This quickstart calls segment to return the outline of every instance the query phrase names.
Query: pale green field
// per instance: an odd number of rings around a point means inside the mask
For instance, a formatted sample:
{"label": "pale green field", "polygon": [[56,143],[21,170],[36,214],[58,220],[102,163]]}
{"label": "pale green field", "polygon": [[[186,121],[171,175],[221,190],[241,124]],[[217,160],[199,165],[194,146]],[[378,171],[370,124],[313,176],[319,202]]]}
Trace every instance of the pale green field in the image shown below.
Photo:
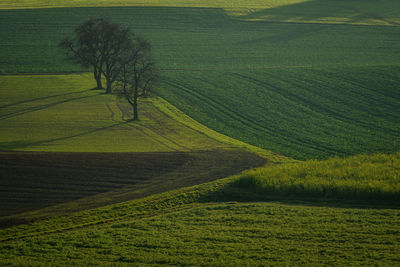
{"label": "pale green field", "polygon": [[87,152],[161,152],[202,150],[229,147],[228,145],[209,137],[205,134],[173,119],[155,106],[166,109],[166,102],[156,98],[143,100],[140,104],[140,110],[141,120],[136,123],[130,122],[132,115],[130,107],[125,103],[98,90],[91,90],[95,86],[91,75],[79,75],[20,76],[0,76],[0,128],[2,133],[0,137],[0,150],[43,151]]}
{"label": "pale green field", "polygon": [[[363,0],[361,4],[355,8],[354,1],[347,1],[325,0],[235,0],[228,1],[224,0],[148,0],[144,1],[136,0],[79,0],[69,1],[63,0],[57,1],[33,0],[25,0],[11,1],[5,0],[0,3],[0,9],[20,9],[43,8],[82,7],[119,7],[123,6],[138,7],[189,7],[214,8],[223,9],[230,15],[240,19],[252,21],[275,21],[313,23],[337,23],[369,25],[398,25],[400,22],[400,13],[393,7],[399,5],[398,1],[392,0]],[[371,10],[375,12],[368,12]]]}

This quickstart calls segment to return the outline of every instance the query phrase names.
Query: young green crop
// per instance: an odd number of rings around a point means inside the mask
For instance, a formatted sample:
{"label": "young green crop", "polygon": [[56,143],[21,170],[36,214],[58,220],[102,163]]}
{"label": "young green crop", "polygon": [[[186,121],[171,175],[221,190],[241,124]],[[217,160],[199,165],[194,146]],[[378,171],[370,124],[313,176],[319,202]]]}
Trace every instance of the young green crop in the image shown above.
{"label": "young green crop", "polygon": [[384,152],[394,152],[400,148],[400,96],[398,88],[400,84],[400,68],[391,66],[381,67],[310,68],[290,68],[241,71],[237,70],[212,72],[208,71],[165,73],[160,94],[186,113],[209,127],[232,137],[260,147],[300,159],[315,158],[325,158],[336,155],[341,156],[363,153]]}
{"label": "young green crop", "polygon": [[[234,19],[220,9],[179,7],[118,7],[112,8],[74,8],[1,11],[0,46],[1,72],[53,72],[82,70],[64,60],[63,54],[55,45],[66,35],[71,35],[74,27],[89,17],[104,16],[130,27],[136,32],[142,34],[152,43],[159,67],[163,70],[161,87],[158,93],[195,119],[209,127],[239,140],[299,159],[316,158],[325,158],[336,155],[349,155],[367,152],[391,152],[399,149],[399,118],[396,114],[399,107],[397,88],[399,84],[399,26],[378,26],[371,22],[367,26],[337,24],[311,23],[253,22]],[[318,21],[318,14],[328,14],[319,1],[310,1],[293,6],[292,14],[296,14],[296,6],[308,6],[309,18]],[[370,7],[370,1],[359,2],[347,1],[345,5],[365,13]],[[385,21],[396,15],[399,6],[391,4],[393,13],[386,13],[386,4],[378,10]],[[332,8],[332,19],[341,17],[346,12]],[[290,15],[290,5],[275,10]]]}
{"label": "young green crop", "polygon": [[[148,0],[145,2],[137,0],[124,0],[116,2],[112,0],[83,0],[67,1],[63,0],[57,1],[33,0],[20,0],[18,1],[3,1],[0,5],[0,9],[18,9],[74,7],[114,7],[119,6],[130,7],[181,7],[214,8],[223,9],[230,15],[242,20],[257,21],[278,21],[291,22],[314,23],[339,23],[369,25],[397,25],[399,21],[398,2],[394,0],[381,1],[378,5],[375,0],[365,0],[361,2],[353,0],[344,1],[338,5],[336,1],[332,0],[328,1],[314,0],[271,0],[267,1],[261,0],[199,0],[195,1],[175,0]],[[374,9],[374,14],[369,11]],[[297,13],[302,15],[300,16],[294,15]]]}

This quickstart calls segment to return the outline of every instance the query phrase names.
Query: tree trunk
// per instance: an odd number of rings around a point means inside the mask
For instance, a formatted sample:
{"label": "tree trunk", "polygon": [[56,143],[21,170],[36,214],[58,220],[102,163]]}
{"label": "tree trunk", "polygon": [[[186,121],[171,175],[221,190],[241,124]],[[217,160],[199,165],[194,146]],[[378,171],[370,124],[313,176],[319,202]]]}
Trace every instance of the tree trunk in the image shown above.
{"label": "tree trunk", "polygon": [[139,115],[137,111],[137,98],[135,98],[135,100],[133,102],[133,107],[132,105],[133,109],[133,120],[135,121],[139,120]]}
{"label": "tree trunk", "polygon": [[95,68],[93,74],[94,74],[94,78],[96,81],[97,85],[97,89],[103,89],[101,77],[101,72],[99,71]]}
{"label": "tree trunk", "polygon": [[97,85],[97,89],[103,89],[101,78],[97,79],[96,78]]}
{"label": "tree trunk", "polygon": [[135,89],[133,105],[133,120],[135,121],[139,120],[138,111],[138,105],[137,100],[138,98],[137,89]]}
{"label": "tree trunk", "polygon": [[112,92],[112,84],[111,80],[106,78],[106,94],[111,94]]}

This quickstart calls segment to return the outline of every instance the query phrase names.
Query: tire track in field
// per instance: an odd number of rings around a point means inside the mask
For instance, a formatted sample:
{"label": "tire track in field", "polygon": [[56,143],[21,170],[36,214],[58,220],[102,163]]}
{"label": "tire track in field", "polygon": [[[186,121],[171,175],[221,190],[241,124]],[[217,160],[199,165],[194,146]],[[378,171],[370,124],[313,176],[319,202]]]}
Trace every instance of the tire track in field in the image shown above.
{"label": "tire track in field", "polygon": [[[234,117],[238,121],[244,125],[250,128],[250,129],[261,130],[268,133],[272,136],[279,133],[271,129],[267,128],[252,120],[244,116],[239,114],[226,106],[211,99],[196,91],[192,91],[188,89],[184,86],[176,82],[165,82],[174,87],[179,87],[183,91],[192,96],[198,99],[202,102],[206,104],[228,117]],[[278,142],[282,145],[284,143]]]}
{"label": "tire track in field", "polygon": [[116,103],[117,106],[121,112],[121,119],[124,120],[125,120],[125,116],[130,117],[130,112],[131,114],[130,110],[127,110],[127,108],[123,106],[118,103]]}
{"label": "tire track in field", "polygon": [[63,104],[74,101],[79,100],[85,99],[98,96],[98,94],[94,95],[90,95],[77,97],[74,98],[66,99],[51,103],[40,105],[33,107],[26,108],[18,111],[13,112],[0,116],[0,120],[2,120],[19,116],[28,113],[42,110],[56,106],[60,104]]}
{"label": "tire track in field", "polygon": [[105,105],[110,112],[111,114],[111,120],[114,121],[115,121],[114,118],[114,113],[112,109],[111,108],[108,103],[105,103]]}
{"label": "tire track in field", "polygon": [[[290,143],[292,143],[301,146],[305,144],[311,149],[325,153],[335,152],[342,154],[345,152],[332,148],[328,147],[318,144],[318,146],[308,141],[297,138],[290,138],[275,130],[266,127],[262,125],[258,122],[252,119],[246,117],[238,113],[230,108],[211,99],[198,92],[192,91],[187,89],[182,85],[176,82],[168,81],[164,82],[171,86],[177,87],[181,90],[205,103],[218,111],[229,117],[234,117],[238,121],[249,128],[266,132],[272,136],[279,136],[279,139],[283,139]],[[277,143],[285,147],[285,143],[279,142],[277,139]],[[245,78],[246,76],[242,77]]]}
{"label": "tire track in field", "polygon": [[[132,128],[139,131],[140,132],[145,136],[149,137],[149,138],[157,143],[162,146],[172,151],[180,151],[177,149],[172,147],[161,141],[161,140],[151,136],[150,135],[148,131],[151,131],[154,135],[155,133],[154,132],[147,128],[138,124],[133,125],[127,124],[125,124],[127,127]],[[121,119],[124,120],[125,120],[125,116],[130,116],[130,111],[128,111],[126,107],[123,106],[118,103],[116,103],[116,105],[119,109],[121,112]],[[160,135],[156,134],[158,135],[156,136],[162,136]],[[147,129],[147,133],[146,131]]]}
{"label": "tire track in field", "polygon": [[[340,121],[346,122],[351,124],[356,123],[361,126],[368,129],[373,129],[387,131],[391,132],[395,134],[398,132],[394,130],[374,124],[367,123],[357,119],[349,117],[334,110],[327,107],[328,106],[321,105],[311,101],[307,100],[307,98],[294,94],[282,87],[277,90],[277,92],[283,91],[291,98],[297,102],[301,101],[318,113],[321,113],[322,110]],[[291,77],[292,78],[284,81],[284,82],[288,83],[296,87],[302,88],[298,83],[300,79],[295,77]],[[278,80],[283,81],[280,76],[269,73],[269,75]],[[253,80],[258,82],[256,83],[259,85],[265,84],[263,82],[258,80],[254,78],[250,78]],[[277,88],[279,87],[274,87]]]}
{"label": "tire track in field", "polygon": [[[190,126],[176,120],[173,117],[157,108],[155,109],[161,116],[165,116],[170,119],[174,121],[180,125],[183,128],[187,129],[191,131],[194,131],[202,136],[206,137],[207,139],[211,139],[210,138],[215,142],[219,144],[224,144],[222,145],[226,146],[226,144],[214,138],[209,136],[203,132],[197,129],[190,127]],[[152,120],[156,121],[156,119],[152,117],[148,116],[147,117],[152,119]],[[197,151],[194,149],[192,149],[186,148],[191,151]],[[185,146],[180,145],[183,147]],[[157,122],[159,122],[158,120]]]}
{"label": "tire track in field", "polygon": [[[25,100],[8,104],[7,104],[0,106],[0,109],[7,108],[7,107],[16,106],[22,104],[29,103],[33,102],[46,100],[52,98],[61,97],[75,94],[79,94],[89,91],[87,90],[82,90],[84,91],[80,91],[74,92],[66,93],[55,95],[53,95],[41,97]],[[1,77],[1,73],[0,75]]]}
{"label": "tire track in field", "polygon": [[[181,145],[170,138],[167,137],[158,133],[154,130],[146,126],[138,124],[132,125],[128,124],[125,126],[136,129],[143,133],[146,137],[147,136],[158,143],[164,146],[173,151],[179,152],[182,151],[179,147],[183,149],[183,151],[194,151],[182,145]],[[177,147],[171,147],[173,146],[167,144],[168,141]],[[167,142],[165,142],[166,139]]]}
{"label": "tire track in field", "polygon": [[[161,134],[147,126],[136,123],[135,125],[126,124],[128,127],[137,129],[138,130],[143,134],[148,137],[171,150],[176,151],[182,151],[178,149],[180,146],[183,150],[192,151],[194,150],[188,148]],[[130,117],[131,113],[130,110],[122,105],[121,106],[118,102],[117,105],[120,110],[122,114],[122,119],[124,120],[126,116]],[[175,148],[169,145],[167,145],[168,142],[172,144],[176,146],[177,148]],[[163,142],[162,140],[166,140],[167,142]]]}
{"label": "tire track in field", "polygon": [[[267,85],[271,87],[276,90],[275,91],[279,93],[282,89],[284,90],[286,94],[281,94],[281,95],[290,99],[295,102],[299,103],[299,100],[303,102],[304,103],[310,103],[311,106],[313,103],[294,94],[280,87],[269,84]],[[326,146],[320,143],[319,143],[317,148],[313,143],[300,139],[296,138],[296,140],[299,140],[306,144],[311,148],[324,152],[328,152],[345,153],[345,151],[339,150],[335,148]],[[247,76],[242,74],[235,73],[231,73],[234,75],[251,82],[260,86],[267,89],[265,82],[263,82],[252,77]],[[320,149],[321,147],[325,149],[324,150]],[[300,145],[302,144],[300,143],[296,143]]]}
{"label": "tire track in field", "polygon": [[[355,93],[362,95],[364,99],[373,99],[377,104],[378,102],[380,107],[383,107],[381,106],[389,107],[393,110],[397,110],[399,109],[399,105],[392,102],[393,100],[398,101],[398,97],[394,95],[390,95],[384,94],[378,89],[375,89],[367,86],[361,82],[354,80],[351,79],[342,75],[341,74],[340,79],[340,80],[345,82],[355,87],[358,87],[363,89],[356,92]],[[398,121],[400,118],[400,113],[399,113],[393,112],[395,113],[390,113],[390,115],[393,119]],[[322,73],[322,75],[326,76],[330,74]],[[390,124],[394,122],[390,121],[387,120]],[[319,73],[317,72],[319,71],[315,70],[313,71]],[[381,118],[386,119],[386,115],[385,117]]]}

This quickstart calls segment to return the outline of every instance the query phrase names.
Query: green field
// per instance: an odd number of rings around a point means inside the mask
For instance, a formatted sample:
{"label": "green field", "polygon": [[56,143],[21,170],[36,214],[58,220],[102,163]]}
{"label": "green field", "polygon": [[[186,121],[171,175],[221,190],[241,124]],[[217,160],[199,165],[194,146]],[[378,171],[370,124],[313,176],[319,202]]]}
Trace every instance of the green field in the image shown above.
{"label": "green field", "polygon": [[[267,264],[297,265],[374,265],[378,263],[383,265],[398,264],[399,240],[398,234],[399,214],[398,210],[342,209],[253,203],[251,204],[207,205],[156,217],[109,224],[61,233],[47,234],[38,237],[1,243],[0,250],[3,254],[0,258],[2,264],[36,265],[45,262],[61,267],[65,262],[75,265],[101,265],[126,264],[137,265],[234,266],[251,266]],[[5,252],[8,256],[4,260]],[[378,230],[375,225],[380,225]]]}
{"label": "green field", "polygon": [[[215,0],[135,0],[65,1],[19,0],[0,2],[0,265],[20,266],[111,265],[156,266],[160,265],[207,266],[323,265],[354,266],[399,265],[400,261],[400,90],[400,2],[393,0]],[[70,64],[56,44],[85,19],[104,16],[131,28],[150,41],[161,73],[161,82],[154,95],[139,102],[139,122],[131,121],[131,108],[123,101],[96,89],[90,70]]]}
{"label": "green field", "polygon": [[[122,203],[77,213],[67,217],[57,217],[25,225],[0,230],[0,260],[1,264],[30,265],[48,263],[59,266],[67,261],[74,265],[111,264],[187,265],[250,266],[267,264],[292,265],[381,265],[396,265],[399,261],[399,210],[390,205],[365,203],[346,204],[335,200],[317,198],[311,201],[300,198],[280,198],[280,202],[271,201],[271,196],[253,188],[244,188],[235,186],[241,175],[193,187],[151,196],[146,198]],[[371,163],[377,170],[381,168],[379,163]],[[347,161],[335,160],[340,164],[345,165]],[[364,157],[373,161],[376,157]],[[242,202],[231,202],[238,199]],[[340,166],[339,170],[347,170]]]}
{"label": "green field", "polygon": [[346,155],[377,152],[393,152],[399,150],[400,140],[400,91],[398,90],[400,82],[400,67],[345,67],[347,68],[321,69],[310,68],[272,69],[245,71],[215,72],[185,72],[177,74],[165,74],[165,86],[161,94],[186,113],[212,128],[225,134],[261,147],[300,159],[311,158],[324,158],[334,155]]}
{"label": "green field", "polygon": [[51,151],[78,152],[163,152],[203,150],[228,147],[229,146],[209,137],[205,134],[191,128],[187,125],[178,122],[160,110],[157,106],[167,105],[157,98],[145,99],[141,102],[141,122],[134,124],[128,120],[132,118],[132,111],[126,103],[118,101],[115,97],[106,95],[101,91],[92,89],[95,85],[91,75],[79,75],[18,76],[0,76],[0,117],[3,130],[0,143],[0,150]]}
{"label": "green field", "polygon": [[[198,121],[219,132],[259,147],[299,159],[320,158],[378,152],[393,152],[399,149],[400,119],[397,112],[400,108],[398,88],[399,84],[399,28],[395,22],[400,10],[399,4],[389,1],[380,4],[374,16],[384,21],[394,21],[388,25],[368,19],[359,25],[352,21],[340,22],[345,17],[352,17],[350,11],[373,16],[367,12],[375,1],[347,1],[338,7],[332,9],[333,1],[305,1],[291,5],[281,2],[264,7],[265,13],[271,12],[300,19],[302,10],[308,10],[304,21],[293,23],[289,19],[272,17],[266,21],[254,21],[257,11],[251,11],[251,15],[234,16],[228,12],[229,5],[220,3],[215,6],[205,3],[196,8],[184,7],[178,3],[170,4],[166,7],[147,6],[102,8],[66,8],[11,10],[1,10],[0,47],[0,71],[4,73],[17,72],[65,72],[82,70],[64,60],[62,52],[55,45],[66,35],[71,35],[74,27],[87,18],[103,15],[128,26],[151,41],[162,75],[160,95]],[[255,10],[263,9],[257,2]],[[238,9],[245,10],[240,4]]]}
{"label": "green field", "polygon": [[[132,110],[127,104],[98,90],[93,90],[94,82],[89,75],[32,75],[0,76],[0,125],[2,132],[0,139],[0,174],[1,178],[0,183],[0,227],[7,226],[41,218],[67,214],[77,211],[106,205],[222,178],[239,172],[245,169],[265,164],[266,160],[258,156],[254,152],[268,159],[269,163],[286,161],[288,159],[237,141],[217,133],[194,121],[165,101],[157,97],[147,98],[140,102],[140,122],[131,122]],[[24,153],[20,151],[38,151],[38,153]],[[46,209],[33,214],[28,211]]]}
{"label": "green field", "polygon": [[334,198],[343,200],[386,201],[392,204],[400,204],[400,151],[392,155],[383,154],[371,155],[361,155],[350,157],[343,159],[339,158],[335,158],[324,161],[311,160],[300,164],[294,164],[264,168],[260,168],[246,174],[236,181],[234,185],[239,188],[248,188],[261,194],[280,196],[303,197],[311,197]]}

